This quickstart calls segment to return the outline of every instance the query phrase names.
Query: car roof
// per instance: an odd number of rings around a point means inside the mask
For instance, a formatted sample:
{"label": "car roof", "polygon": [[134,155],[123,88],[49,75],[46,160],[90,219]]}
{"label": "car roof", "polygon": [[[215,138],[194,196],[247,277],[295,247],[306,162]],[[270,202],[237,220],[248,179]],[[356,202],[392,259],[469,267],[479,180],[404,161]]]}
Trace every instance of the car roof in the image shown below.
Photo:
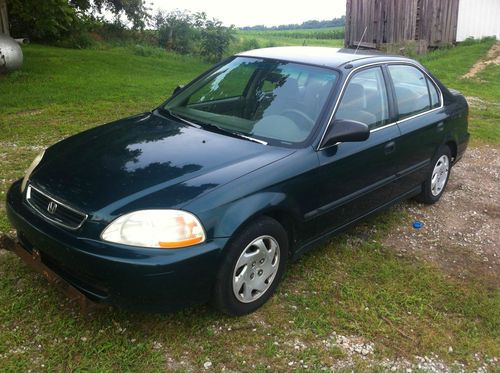
{"label": "car roof", "polygon": [[300,46],[288,46],[286,47],[276,47],[256,49],[244,52],[238,53],[237,56],[254,57],[280,60],[293,62],[337,68],[345,64],[350,63],[354,65],[362,65],[374,62],[380,62],[385,60],[410,61],[414,63],[413,60],[399,56],[388,55],[375,50],[365,50],[359,49],[356,53],[356,49],[322,47]]}

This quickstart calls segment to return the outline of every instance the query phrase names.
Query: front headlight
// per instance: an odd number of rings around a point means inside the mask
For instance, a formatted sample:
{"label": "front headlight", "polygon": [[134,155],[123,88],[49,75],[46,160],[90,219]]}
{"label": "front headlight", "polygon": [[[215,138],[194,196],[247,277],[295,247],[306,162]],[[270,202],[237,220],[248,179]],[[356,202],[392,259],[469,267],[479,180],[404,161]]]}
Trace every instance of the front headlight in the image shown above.
{"label": "front headlight", "polygon": [[37,155],[27,170],[21,184],[21,192],[24,192],[25,189],[30,176],[33,171],[38,165],[41,161],[44,155],[45,151],[45,150],[43,151]]}
{"label": "front headlight", "polygon": [[194,245],[205,241],[205,235],[203,227],[197,218],[192,214],[184,211],[176,210],[142,210],[130,213],[122,216],[111,222],[101,234],[101,238],[106,241],[135,246],[155,248],[179,248]]}

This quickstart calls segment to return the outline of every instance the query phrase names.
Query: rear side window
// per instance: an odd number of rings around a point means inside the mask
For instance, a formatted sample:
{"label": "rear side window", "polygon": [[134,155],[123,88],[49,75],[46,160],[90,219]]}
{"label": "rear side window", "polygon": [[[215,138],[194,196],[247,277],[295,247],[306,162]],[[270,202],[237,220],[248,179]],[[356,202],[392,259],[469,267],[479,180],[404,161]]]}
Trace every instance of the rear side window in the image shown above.
{"label": "rear side window", "polygon": [[440,106],[440,100],[438,91],[435,85],[429,80],[431,79],[427,79],[427,82],[429,90],[431,102],[431,106],[432,108],[436,108]]}
{"label": "rear side window", "polygon": [[434,86],[429,84],[428,80],[424,74],[418,69],[412,66],[404,65],[389,65],[388,69],[394,84],[399,115],[399,119],[403,119],[429,110],[431,109],[431,99],[432,93],[429,93],[432,86],[437,101],[437,92]]}
{"label": "rear side window", "polygon": [[367,69],[355,74],[348,84],[344,93],[338,109],[335,116],[336,119],[352,120],[364,123],[368,126],[370,130],[380,127],[388,123],[389,117],[387,94],[384,78],[380,67],[376,67]]}

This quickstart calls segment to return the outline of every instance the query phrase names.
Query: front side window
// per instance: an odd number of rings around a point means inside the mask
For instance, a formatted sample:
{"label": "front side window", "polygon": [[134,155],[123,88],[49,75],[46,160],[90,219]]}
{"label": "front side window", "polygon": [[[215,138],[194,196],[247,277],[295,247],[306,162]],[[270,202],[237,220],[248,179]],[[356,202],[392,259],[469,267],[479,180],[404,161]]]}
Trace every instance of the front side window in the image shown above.
{"label": "front side window", "polygon": [[[399,115],[399,119],[403,119],[427,111],[436,104],[431,102],[430,86],[428,80],[420,70],[412,66],[406,65],[389,65],[388,69],[394,85]],[[437,95],[436,90],[433,94]],[[432,84],[432,88],[436,89]]]}
{"label": "front side window", "polygon": [[365,69],[355,74],[348,84],[343,95],[335,116],[336,119],[352,120],[364,123],[368,126],[370,130],[383,126],[389,122],[389,115],[387,93],[382,71],[380,67]]}
{"label": "front side window", "polygon": [[244,57],[237,57],[192,84],[167,103],[164,108],[173,114],[201,125],[214,126],[221,130],[252,137],[276,144],[292,145],[304,142],[311,134],[319,118],[330,92],[336,83],[339,73],[329,69],[288,62]]}

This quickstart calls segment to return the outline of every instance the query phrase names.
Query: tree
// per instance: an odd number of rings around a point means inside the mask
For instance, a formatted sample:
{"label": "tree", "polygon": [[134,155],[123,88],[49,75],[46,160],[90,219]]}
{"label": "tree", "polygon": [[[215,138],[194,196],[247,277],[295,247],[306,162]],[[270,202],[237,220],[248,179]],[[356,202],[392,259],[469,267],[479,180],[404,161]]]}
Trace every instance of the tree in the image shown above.
{"label": "tree", "polygon": [[203,56],[210,60],[220,60],[224,54],[234,36],[234,27],[225,27],[219,20],[213,19],[208,19],[206,13],[202,12],[194,14],[188,11],[175,10],[170,12],[159,11],[154,17],[154,21],[158,34],[159,45],[169,50],[173,50],[182,53],[189,53],[198,52]]}
{"label": "tree", "polygon": [[133,28],[144,28],[150,17],[149,11],[144,0],[69,0],[70,4],[84,12],[97,13],[102,14],[103,10],[109,11],[117,17],[123,14],[128,20],[132,22]]}
{"label": "tree", "polygon": [[168,13],[160,10],[154,17],[154,23],[158,32],[158,41],[161,46],[169,50],[174,50],[180,53],[189,53],[193,51],[193,44],[197,38],[194,19],[192,14],[187,11],[174,10]]}
{"label": "tree", "polygon": [[207,19],[206,14],[204,13],[197,13],[197,23],[201,29],[201,37],[200,54],[210,60],[215,61],[221,60],[231,41],[234,40],[234,34],[235,30],[234,26],[227,27],[223,26],[222,22],[216,19]]}
{"label": "tree", "polygon": [[54,41],[60,39],[63,35],[68,34],[71,29],[77,21],[77,14],[75,8],[70,5],[67,0],[46,0],[42,1],[36,0],[8,0],[8,6],[9,18],[11,29],[11,34],[17,37],[28,37],[31,39],[41,41]]}
{"label": "tree", "polygon": [[119,19],[120,15],[124,15],[132,24],[135,29],[144,27],[149,18],[148,10],[143,0],[8,0],[8,9],[12,35],[26,37],[38,41],[53,42],[69,36],[73,33],[81,32],[85,22],[106,10],[111,12]]}

